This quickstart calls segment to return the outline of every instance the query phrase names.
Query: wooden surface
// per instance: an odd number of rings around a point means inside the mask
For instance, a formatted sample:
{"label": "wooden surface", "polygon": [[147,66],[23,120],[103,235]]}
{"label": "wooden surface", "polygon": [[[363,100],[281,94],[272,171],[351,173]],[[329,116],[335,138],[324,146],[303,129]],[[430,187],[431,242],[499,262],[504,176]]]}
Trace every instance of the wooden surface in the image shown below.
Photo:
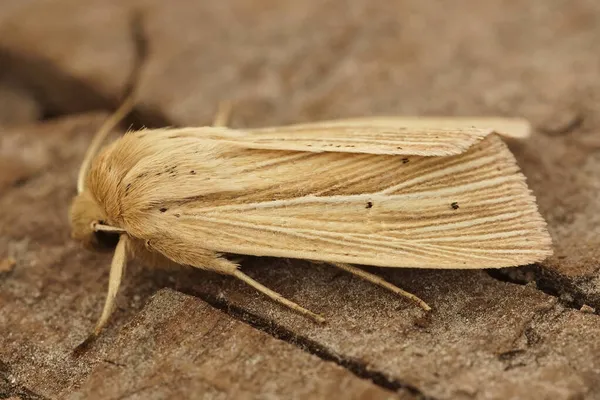
{"label": "wooden surface", "polygon": [[[0,3],[0,106],[0,180],[0,398],[231,398],[331,398],[338,394],[353,398],[520,399],[594,399],[600,397],[600,230],[600,60],[596,55],[600,33],[600,3],[593,0],[576,2],[538,0],[489,3],[463,0],[450,6],[421,1],[261,1],[182,2],[94,0],[8,1]],[[209,124],[220,100],[236,99],[233,127],[258,126],[362,115],[491,115],[522,116],[531,120],[535,128],[531,141],[510,144],[548,222],[556,253],[542,264],[500,271],[445,271],[370,269],[426,300],[435,309],[429,315],[405,301],[328,266],[299,261],[249,258],[242,264],[246,273],[328,319],[328,324],[320,327],[274,304],[234,279],[194,270],[150,270],[135,262],[129,267],[111,325],[82,357],[72,358],[72,349],[86,336],[100,312],[105,293],[111,253],[90,253],[70,239],[67,212],[75,187],[77,169],[93,133],[117,103],[135,59],[130,24],[133,13],[141,12],[150,55],[143,70],[134,122],[148,126]]]}
{"label": "wooden surface", "polygon": [[[275,398],[334,398],[344,392],[349,399],[385,399],[400,398],[388,391],[356,377],[352,373],[333,363],[324,361],[299,349],[291,344],[276,339],[218,311],[199,299],[166,289],[155,294],[142,311],[124,327],[120,336],[111,346],[103,362],[94,367],[82,387],[68,398],[85,399],[96,397],[107,399],[131,398],[150,399],[198,397],[217,398],[245,398],[252,397]],[[407,394],[404,398],[416,398]]]}

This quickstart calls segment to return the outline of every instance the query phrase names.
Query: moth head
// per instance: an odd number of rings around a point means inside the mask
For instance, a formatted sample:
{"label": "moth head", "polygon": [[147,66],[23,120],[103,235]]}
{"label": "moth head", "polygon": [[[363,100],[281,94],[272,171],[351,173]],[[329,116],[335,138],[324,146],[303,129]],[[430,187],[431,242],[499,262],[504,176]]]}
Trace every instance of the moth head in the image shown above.
{"label": "moth head", "polygon": [[106,224],[107,217],[105,212],[99,205],[88,190],[84,190],[73,199],[70,210],[71,236],[72,238],[81,242],[85,247],[97,250],[111,249],[115,247],[119,239],[119,234],[114,232],[108,232],[95,229],[94,226],[98,224]]}

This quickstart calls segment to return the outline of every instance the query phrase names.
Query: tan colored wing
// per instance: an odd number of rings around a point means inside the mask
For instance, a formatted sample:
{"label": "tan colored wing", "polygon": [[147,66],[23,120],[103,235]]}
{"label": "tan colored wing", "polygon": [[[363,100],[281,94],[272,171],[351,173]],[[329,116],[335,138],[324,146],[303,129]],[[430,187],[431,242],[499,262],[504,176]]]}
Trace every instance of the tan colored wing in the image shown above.
{"label": "tan colored wing", "polygon": [[383,125],[394,125],[410,128],[456,129],[465,128],[476,128],[490,130],[503,136],[518,139],[525,139],[531,134],[531,125],[527,120],[522,118],[496,117],[432,117],[416,116],[390,117],[380,116],[382,117],[358,118],[354,118],[328,122],[328,124],[362,124],[367,123],[374,126]]}
{"label": "tan colored wing", "polygon": [[222,128],[184,128],[175,130],[180,137],[184,136],[211,139],[245,148],[256,149],[287,150],[309,152],[332,152],[368,154],[442,156],[459,154],[494,131],[490,129],[470,128],[466,127],[445,129],[438,128],[373,125],[366,122],[362,124],[354,123],[345,125],[336,123],[331,125],[325,124],[294,125],[287,127],[265,128],[245,131]]}
{"label": "tan colored wing", "polygon": [[290,150],[312,152],[334,152],[403,155],[444,156],[460,154],[492,132],[501,132],[507,136],[523,138],[529,134],[529,124],[523,119],[493,118],[445,118],[423,117],[374,117],[356,119],[340,120],[255,129],[235,130],[223,128],[185,128],[177,130],[177,134],[209,138],[248,148],[259,149]]}
{"label": "tan colored wing", "polygon": [[[551,253],[551,241],[544,222],[511,153],[497,135],[491,135],[461,155],[448,157],[404,157],[366,154],[318,153],[243,149],[226,143],[189,137],[164,139],[172,149],[167,153],[158,155],[150,162],[139,162],[120,183],[129,190],[129,196],[121,198],[125,228],[135,236],[160,244],[159,248],[175,247],[173,252],[203,247],[219,252],[309,259],[394,267],[468,268],[507,267],[532,263],[543,259]],[[136,178],[146,175],[163,167],[163,174],[150,180]]]}

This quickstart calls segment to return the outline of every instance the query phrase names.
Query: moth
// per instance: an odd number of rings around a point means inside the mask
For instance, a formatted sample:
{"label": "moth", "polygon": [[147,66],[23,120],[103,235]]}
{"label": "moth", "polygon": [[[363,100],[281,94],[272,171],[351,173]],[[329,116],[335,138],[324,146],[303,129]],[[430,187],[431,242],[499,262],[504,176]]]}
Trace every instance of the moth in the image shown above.
{"label": "moth", "polygon": [[429,307],[423,300],[356,266],[363,265],[397,268],[467,269],[509,267],[539,262],[551,254],[551,239],[535,200],[510,151],[499,135],[520,139],[528,137],[530,125],[522,119],[477,119],[382,117],[332,121],[256,129],[231,129],[224,126],[229,111],[222,109],[213,126],[190,128],[131,131],[99,151],[103,139],[131,105],[125,104],[96,136],[82,165],[78,181],[78,192],[69,211],[73,237],[94,248],[112,237],[117,242],[111,266],[107,298],[93,334],[97,335],[109,319],[127,260],[137,258],[149,265],[180,264],[236,277],[276,301],[322,323],[324,318],[279,295],[243,273],[231,257],[237,255],[284,257],[328,263],[409,298],[428,311]]}

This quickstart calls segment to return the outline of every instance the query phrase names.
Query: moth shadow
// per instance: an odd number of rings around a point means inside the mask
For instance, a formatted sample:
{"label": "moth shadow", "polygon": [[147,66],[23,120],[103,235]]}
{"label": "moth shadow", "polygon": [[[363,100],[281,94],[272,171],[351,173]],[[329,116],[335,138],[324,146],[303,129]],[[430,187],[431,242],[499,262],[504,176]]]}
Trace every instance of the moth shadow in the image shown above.
{"label": "moth shadow", "polygon": [[[276,291],[285,297],[315,311],[330,317],[357,319],[364,315],[401,313],[402,318],[415,320],[422,317],[423,310],[415,303],[326,263],[315,263],[303,260],[248,256],[241,260],[240,267],[244,272],[271,289]],[[154,290],[168,288],[200,298],[215,307],[237,318],[252,320],[258,315],[278,313],[273,319],[280,319],[279,313],[290,313],[287,309],[276,304],[244,283],[232,277],[192,268],[181,267],[173,270],[154,270],[141,273],[146,277],[150,277]],[[438,308],[455,302],[459,299],[478,299],[485,295],[485,283],[491,279],[483,270],[443,270],[360,266],[360,268],[379,276],[391,283],[421,298],[432,307],[434,316]]]}

